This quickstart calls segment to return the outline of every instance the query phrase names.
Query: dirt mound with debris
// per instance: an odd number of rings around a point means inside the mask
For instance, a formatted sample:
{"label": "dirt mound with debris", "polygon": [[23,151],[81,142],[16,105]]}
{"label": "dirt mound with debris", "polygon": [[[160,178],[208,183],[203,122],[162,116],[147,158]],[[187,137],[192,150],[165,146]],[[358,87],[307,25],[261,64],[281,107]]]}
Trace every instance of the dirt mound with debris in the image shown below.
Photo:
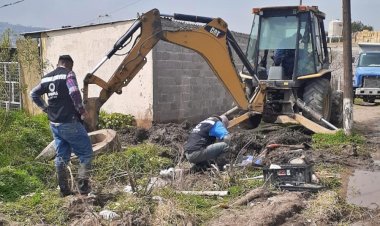
{"label": "dirt mound with debris", "polygon": [[[253,130],[247,130],[239,128],[236,128],[231,131],[231,138],[229,159],[235,159],[239,155],[256,155],[262,151],[269,144],[283,144],[290,145],[308,143],[311,141],[311,135],[306,132],[302,127],[296,126],[291,126],[285,127],[280,125],[264,124],[258,128]],[[182,154],[184,145],[193,126],[188,122],[186,121],[180,124],[171,123],[165,124],[155,124],[148,130],[141,128],[130,127],[122,129],[118,132],[122,146],[135,145],[144,142],[154,143],[167,148],[167,152],[163,153],[164,157],[168,157],[172,159],[178,159]],[[285,155],[275,157],[280,159]],[[290,159],[281,160],[282,163]],[[288,158],[294,157],[296,155],[293,155]]]}
{"label": "dirt mound with debris", "polygon": [[224,210],[220,213],[220,217],[214,219],[206,225],[219,225],[217,226],[224,225],[279,225],[285,222],[287,218],[288,218],[299,212],[305,208],[304,199],[300,193],[292,193],[286,192],[286,193],[269,198],[262,202],[254,202],[250,204],[250,206],[243,209],[228,209]]}
{"label": "dirt mound with debris", "polygon": [[[312,141],[310,132],[301,126],[287,126],[262,123],[258,128],[251,130],[247,130],[239,128],[235,128],[231,130],[231,134],[230,151],[227,158],[231,161],[236,161],[239,157],[249,155],[256,156],[264,150],[266,146],[270,144],[293,145],[304,145],[305,148],[297,149],[286,147],[280,147],[270,151],[267,153],[264,164],[269,166],[271,163],[282,164],[290,163],[289,161],[296,158],[300,158],[304,159],[306,163],[315,163],[319,162],[336,163],[348,166],[371,166],[370,156],[357,156],[354,147],[341,147],[345,151],[339,155],[330,152],[325,150],[313,150],[309,145]],[[122,146],[134,145],[145,142],[149,142],[155,144],[165,147],[167,150],[161,153],[161,157],[166,157],[172,159],[177,164],[183,157],[183,146],[187,139],[190,131],[195,126],[186,121],[180,124],[173,123],[163,124],[155,124],[148,130],[142,128],[128,127],[118,131],[119,136]]]}
{"label": "dirt mound with debris", "polygon": [[262,124],[258,129],[252,130],[235,129],[231,134],[231,155],[236,157],[238,154],[242,155],[246,154],[255,155],[263,151],[267,145],[272,144],[278,144],[293,145],[298,144],[307,143],[311,142],[311,135],[305,132],[304,128],[297,126],[293,126],[285,127],[278,125],[266,124]]}

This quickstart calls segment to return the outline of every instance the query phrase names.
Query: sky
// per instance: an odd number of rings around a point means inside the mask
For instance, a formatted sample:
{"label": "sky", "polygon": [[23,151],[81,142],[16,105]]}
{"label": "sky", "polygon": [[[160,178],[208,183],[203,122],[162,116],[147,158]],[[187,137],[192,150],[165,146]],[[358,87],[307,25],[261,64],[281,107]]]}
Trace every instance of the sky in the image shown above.
{"label": "sky", "polygon": [[[79,26],[93,23],[106,22],[136,18],[137,13],[142,13],[148,11],[153,8],[159,9],[162,14],[168,14],[179,13],[213,17],[220,17],[228,23],[230,30],[246,33],[250,32],[253,17],[252,13],[252,8],[257,7],[287,5],[298,5],[301,0],[0,0],[0,22],[5,22],[27,26],[42,27],[53,29],[59,28],[62,26]],[[380,0],[351,0],[352,16],[352,21],[362,21],[364,24],[373,26],[376,30],[380,30],[380,20],[377,14],[380,9]],[[303,5],[317,5],[321,11],[326,12],[326,26],[332,19],[341,19],[342,9],[342,0],[303,0]],[[17,3],[9,6],[1,7],[12,3]]]}

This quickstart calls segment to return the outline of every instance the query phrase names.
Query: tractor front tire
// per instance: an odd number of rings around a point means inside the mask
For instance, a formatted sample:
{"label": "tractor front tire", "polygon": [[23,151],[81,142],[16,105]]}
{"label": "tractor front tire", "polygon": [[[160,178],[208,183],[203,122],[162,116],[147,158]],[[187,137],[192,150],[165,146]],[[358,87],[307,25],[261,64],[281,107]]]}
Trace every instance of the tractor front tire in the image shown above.
{"label": "tractor front tire", "polygon": [[[329,79],[323,78],[316,78],[306,82],[304,89],[303,96],[303,100],[306,104],[308,106],[315,111],[320,114],[321,114],[324,119],[328,121],[330,120],[331,113],[332,99],[332,93]],[[303,115],[309,119],[318,123],[322,125],[322,123],[313,118],[310,114],[304,112]]]}

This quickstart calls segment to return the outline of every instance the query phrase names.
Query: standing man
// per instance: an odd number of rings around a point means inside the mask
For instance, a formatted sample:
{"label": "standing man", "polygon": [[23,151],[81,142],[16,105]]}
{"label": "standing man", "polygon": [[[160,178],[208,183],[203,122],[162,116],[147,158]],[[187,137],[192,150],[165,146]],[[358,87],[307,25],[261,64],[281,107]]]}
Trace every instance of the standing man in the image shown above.
{"label": "standing man", "polygon": [[[77,155],[80,161],[80,165],[78,171],[78,187],[80,194],[87,194],[90,192],[89,177],[89,171],[91,167],[91,162],[93,154],[92,145],[87,133],[81,121],[87,117],[87,114],[82,103],[82,98],[78,86],[75,73],[72,71],[73,65],[73,59],[68,55],[63,55],[59,57],[57,68],[43,77],[40,84],[35,87],[31,92],[31,97],[34,103],[46,113],[48,114],[50,125],[55,142],[56,152],[55,165],[58,176],[58,182],[62,197],[73,194],[70,188],[68,181],[67,164],[69,163],[71,155],[71,149]],[[48,104],[40,97],[47,93],[48,100]]]}
{"label": "standing man", "polygon": [[[191,132],[187,141],[185,145],[184,144],[185,155],[188,161],[202,168],[206,165],[207,166],[209,160],[216,160],[224,153],[226,153],[230,140],[229,132],[227,130],[228,124],[229,122],[226,116],[222,115],[223,116],[213,116],[206,119],[200,122]],[[220,169],[223,169],[224,162],[216,161]]]}

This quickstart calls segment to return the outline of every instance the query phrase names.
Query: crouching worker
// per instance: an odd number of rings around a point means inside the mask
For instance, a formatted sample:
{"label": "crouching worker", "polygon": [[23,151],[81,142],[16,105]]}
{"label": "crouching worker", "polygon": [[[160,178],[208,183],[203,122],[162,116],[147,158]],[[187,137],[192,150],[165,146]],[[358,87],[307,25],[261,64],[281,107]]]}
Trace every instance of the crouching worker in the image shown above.
{"label": "crouching worker", "polygon": [[[47,114],[50,122],[50,126],[55,142],[56,154],[55,163],[61,195],[65,196],[74,194],[69,187],[68,179],[67,164],[69,163],[72,151],[77,155],[80,161],[80,165],[78,169],[78,189],[81,194],[86,194],[90,192],[89,177],[89,171],[91,166],[91,162],[93,154],[92,145],[88,135],[81,121],[87,117],[87,114],[82,103],[82,98],[78,86],[75,73],[72,71],[73,65],[73,59],[68,55],[63,55],[59,57],[57,68],[43,77],[40,82],[31,92],[32,101]],[[48,104],[40,97],[47,93]]]}
{"label": "crouching worker", "polygon": [[192,130],[186,143],[184,146],[185,154],[186,157],[189,162],[195,164],[193,169],[198,170],[204,169],[209,166],[209,161],[212,160],[218,165],[219,169],[223,169],[224,164],[227,163],[223,159],[222,154],[226,153],[229,145],[230,138],[229,133],[227,130],[228,124],[229,122],[226,116],[222,115],[223,116],[216,116],[210,117],[202,121]]}

